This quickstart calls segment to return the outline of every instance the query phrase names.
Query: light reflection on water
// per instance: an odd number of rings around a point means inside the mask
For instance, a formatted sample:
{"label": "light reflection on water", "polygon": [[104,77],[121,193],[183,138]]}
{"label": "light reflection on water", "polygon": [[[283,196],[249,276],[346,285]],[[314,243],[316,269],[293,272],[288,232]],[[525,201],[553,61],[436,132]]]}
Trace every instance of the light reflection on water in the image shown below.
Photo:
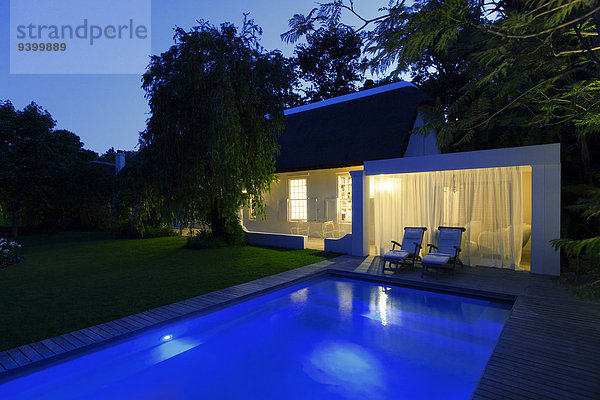
{"label": "light reflection on water", "polygon": [[382,380],[385,375],[379,362],[367,349],[354,343],[346,341],[325,341],[317,343],[307,355],[303,365],[304,372],[316,382],[326,385],[331,390],[344,397],[356,398],[360,393],[370,398],[384,386]]}

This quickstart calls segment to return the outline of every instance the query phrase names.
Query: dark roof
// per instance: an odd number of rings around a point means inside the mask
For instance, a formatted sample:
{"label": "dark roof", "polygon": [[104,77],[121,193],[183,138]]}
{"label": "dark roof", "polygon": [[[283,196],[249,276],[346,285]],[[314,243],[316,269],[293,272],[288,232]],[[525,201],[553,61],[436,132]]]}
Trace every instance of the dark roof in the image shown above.
{"label": "dark roof", "polygon": [[115,164],[113,163],[105,162],[101,161],[97,161],[93,160],[95,161],[90,161],[90,163],[96,166],[103,171],[108,174],[113,175],[115,174]]}
{"label": "dark roof", "polygon": [[361,165],[366,161],[402,157],[408,144],[409,134],[416,118],[418,105],[433,100],[414,86],[392,84],[387,86],[343,96],[349,100],[337,102],[325,100],[322,107],[318,103],[287,111],[285,127],[279,139],[280,151],[275,164],[277,172],[282,172]]}

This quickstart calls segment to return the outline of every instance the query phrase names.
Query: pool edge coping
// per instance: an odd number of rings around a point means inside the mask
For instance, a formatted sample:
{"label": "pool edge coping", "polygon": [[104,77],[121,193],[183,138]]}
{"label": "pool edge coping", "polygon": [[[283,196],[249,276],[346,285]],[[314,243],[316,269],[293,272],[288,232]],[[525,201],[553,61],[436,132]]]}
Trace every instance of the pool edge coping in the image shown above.
{"label": "pool edge coping", "polygon": [[408,288],[431,291],[448,294],[487,299],[509,302],[516,302],[519,296],[505,293],[495,292],[449,285],[446,283],[440,284],[435,282],[417,281],[402,278],[391,275],[375,275],[358,272],[353,272],[332,268],[328,268],[327,273],[334,275],[365,280],[376,283],[388,283]]}
{"label": "pool edge coping", "polygon": [[[213,313],[237,304],[325,275],[330,275],[364,280],[377,283],[386,283],[411,288],[465,296],[504,301],[516,302],[519,296],[427,282],[412,281],[393,276],[384,276],[341,270],[334,267],[337,257],[312,264],[214,291],[138,313],[39,341],[30,343],[0,352],[0,385],[37,371],[54,366],[68,359],[82,356],[125,341],[134,336],[168,324]],[[4,363],[8,359],[14,366],[6,368]],[[251,289],[245,287],[258,285],[263,287]]]}

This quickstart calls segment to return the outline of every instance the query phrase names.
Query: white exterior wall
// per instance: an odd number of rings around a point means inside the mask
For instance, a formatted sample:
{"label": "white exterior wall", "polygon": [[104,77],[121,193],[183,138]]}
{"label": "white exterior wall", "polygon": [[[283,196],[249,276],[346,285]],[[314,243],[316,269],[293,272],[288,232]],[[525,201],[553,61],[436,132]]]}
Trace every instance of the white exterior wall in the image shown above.
{"label": "white exterior wall", "polygon": [[[409,141],[404,156],[405,157],[412,157],[440,154],[437,142],[437,133],[432,129],[427,135],[421,134],[410,134]],[[425,117],[423,113],[418,113],[414,125],[415,128],[424,126],[425,122]]]}
{"label": "white exterior wall", "polygon": [[[326,215],[326,199],[333,199],[337,197],[337,178],[339,174],[347,174],[351,171],[361,170],[363,166],[352,167],[282,173],[276,174],[280,182],[273,184],[271,192],[265,196],[265,214],[258,217],[256,221],[249,219],[249,209],[243,209],[243,224],[247,230],[254,232],[263,232],[287,234],[292,233],[292,228],[296,227],[296,222],[289,221],[287,207],[289,195],[288,180],[294,178],[307,178],[307,195],[309,199],[309,237],[321,237],[323,222],[333,219],[337,223],[334,216]],[[352,223],[336,224],[340,231],[340,237],[352,231]]]}

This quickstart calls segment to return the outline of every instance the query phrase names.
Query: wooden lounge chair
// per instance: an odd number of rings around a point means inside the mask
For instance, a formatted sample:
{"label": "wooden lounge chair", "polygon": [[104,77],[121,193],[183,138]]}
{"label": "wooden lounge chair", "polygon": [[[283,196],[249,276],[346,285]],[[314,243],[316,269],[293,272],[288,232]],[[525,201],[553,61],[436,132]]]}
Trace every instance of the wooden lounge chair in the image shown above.
{"label": "wooden lounge chair", "polygon": [[[428,228],[422,227],[404,227],[404,236],[401,244],[395,241],[392,241],[392,250],[386,252],[382,259],[383,260],[382,271],[383,273],[386,269],[386,263],[389,263],[389,270],[392,270],[391,266],[394,264],[397,271],[400,264],[408,265],[410,260],[411,269],[414,269],[415,262],[421,259],[419,255],[422,244],[424,233]],[[397,245],[399,249],[395,249]]]}
{"label": "wooden lounge chair", "polygon": [[[463,265],[459,258],[460,248],[463,231],[467,230],[463,227],[445,227],[438,227],[439,232],[438,245],[428,244],[429,248],[429,254],[425,255],[421,260],[422,268],[422,277],[429,275],[436,277],[441,268],[451,269],[453,273],[457,264]],[[432,248],[437,251],[432,252]],[[432,272],[429,270],[435,270]]]}

